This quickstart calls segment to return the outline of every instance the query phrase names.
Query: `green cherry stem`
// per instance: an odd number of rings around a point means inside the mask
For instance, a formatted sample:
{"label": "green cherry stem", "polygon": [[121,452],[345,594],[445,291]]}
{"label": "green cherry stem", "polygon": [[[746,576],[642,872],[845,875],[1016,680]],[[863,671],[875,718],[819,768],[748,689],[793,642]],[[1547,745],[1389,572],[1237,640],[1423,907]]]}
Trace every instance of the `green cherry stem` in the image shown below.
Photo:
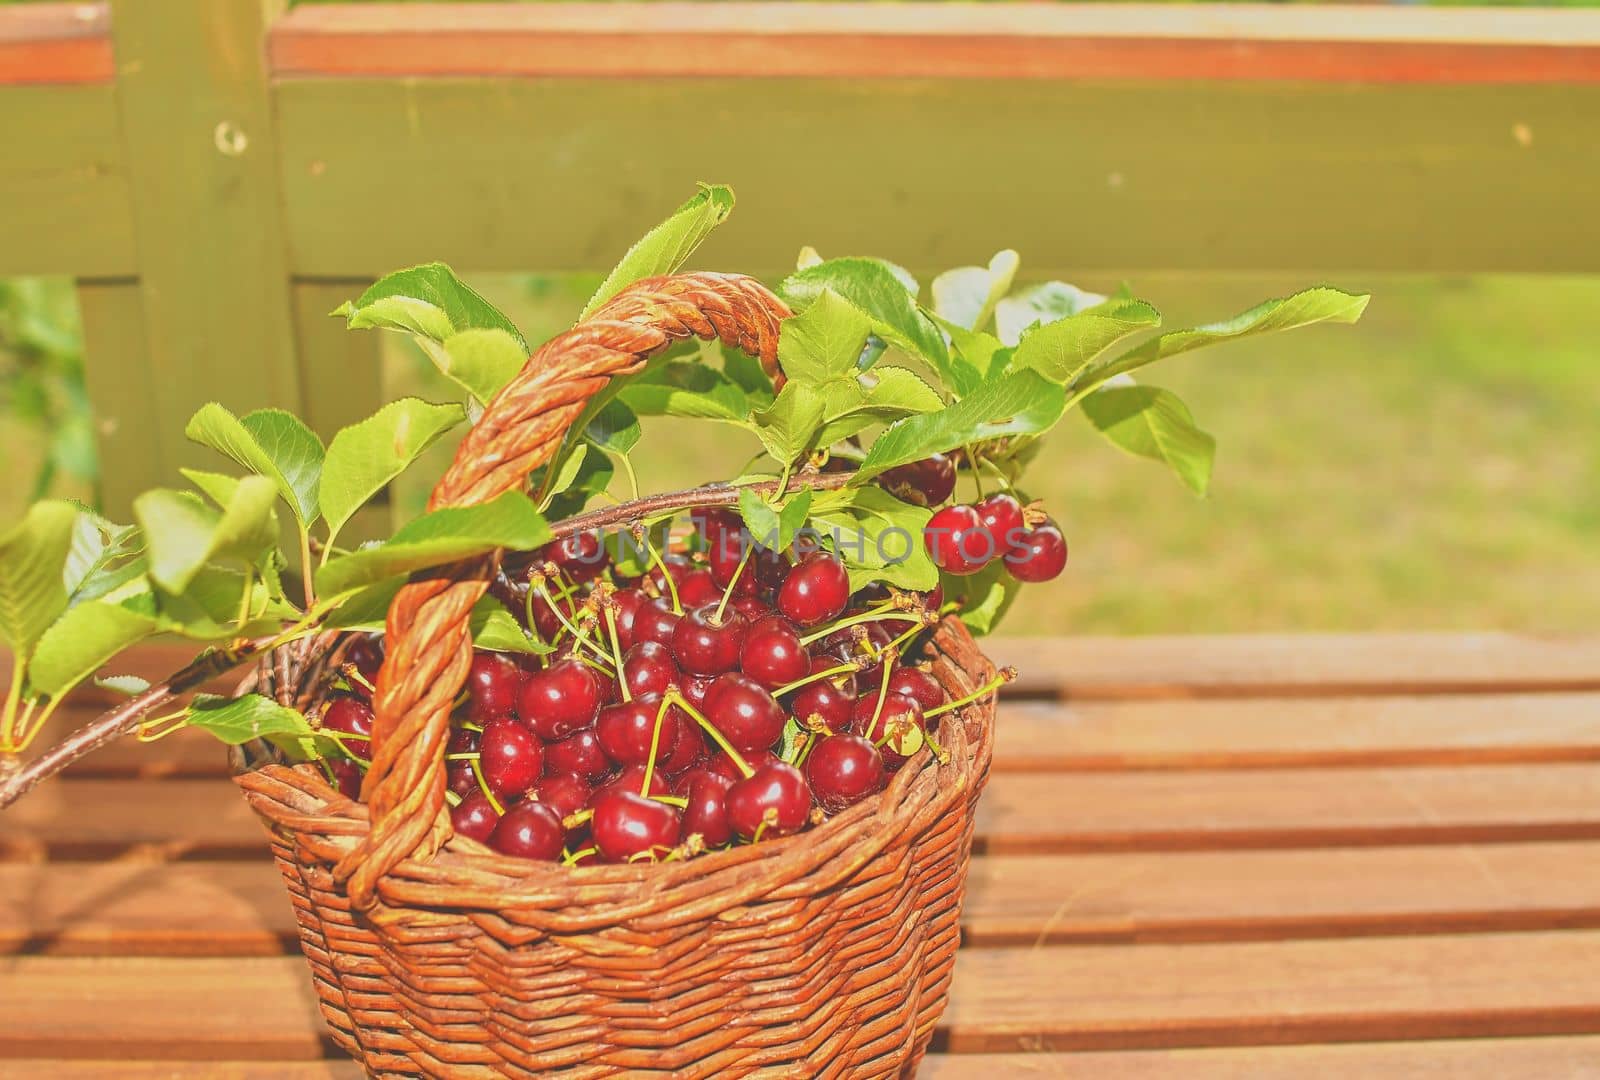
{"label": "green cherry stem", "polygon": [[710,621],[712,626],[720,626],[726,607],[754,549],[750,546],[747,546],[726,588]]}
{"label": "green cherry stem", "polygon": [[505,809],[492,792],[487,784],[478,759],[474,758],[469,761],[470,768],[474,775],[478,786],[497,815],[502,817],[505,813]]}
{"label": "green cherry stem", "polygon": [[648,797],[657,761],[661,731],[666,713],[671,704],[670,697],[664,696],[657,710],[653,725],[651,741],[641,788],[640,795]]}
{"label": "green cherry stem", "polygon": [[1017,673],[1014,667],[1007,666],[1001,669],[994,678],[980,688],[965,696],[937,707],[924,713],[924,719],[931,719],[973,703],[989,695],[1005,684],[1015,679]]}
{"label": "green cherry stem", "polygon": [[879,621],[916,619],[916,614],[895,606],[881,607],[866,612],[842,618],[827,626],[820,628],[801,638],[801,645],[808,645],[840,630]]}
{"label": "green cherry stem", "polygon": [[835,667],[811,674],[807,676],[784,685],[771,692],[774,698],[780,697],[812,683],[844,673],[859,671],[861,666],[854,662],[846,662]]}
{"label": "green cherry stem", "polygon": [[618,678],[624,702],[632,702],[632,694],[624,673],[624,665],[619,636],[617,631],[614,608],[614,604],[608,595],[603,604],[603,608],[616,674]]}
{"label": "green cherry stem", "polygon": [[648,533],[641,529],[635,534],[645,546],[652,563],[661,573],[672,601],[673,610],[674,614],[682,615],[683,610],[675,580],[654,544],[650,542]]}
{"label": "green cherry stem", "polygon": [[754,770],[716,727],[676,689],[672,687],[664,697],[664,701],[669,701],[685,710],[714,740],[747,779],[754,774]]}
{"label": "green cherry stem", "polygon": [[882,655],[882,672],[880,680],[880,688],[870,724],[866,730],[870,731],[874,730],[879,721],[888,693],[888,685],[894,664],[895,655],[886,647]]}

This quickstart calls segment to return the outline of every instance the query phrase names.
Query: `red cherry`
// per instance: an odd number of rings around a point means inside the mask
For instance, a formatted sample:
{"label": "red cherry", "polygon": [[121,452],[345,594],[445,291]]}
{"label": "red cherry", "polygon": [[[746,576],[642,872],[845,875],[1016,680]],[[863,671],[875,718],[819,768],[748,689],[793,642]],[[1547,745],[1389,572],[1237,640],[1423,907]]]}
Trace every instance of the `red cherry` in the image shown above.
{"label": "red cherry", "polygon": [[890,673],[888,685],[889,692],[914,699],[925,713],[945,704],[946,696],[942,686],[930,673],[917,668],[901,667]]}
{"label": "red cherry", "polygon": [[751,565],[741,571],[740,564],[744,557],[745,549],[741,534],[726,534],[721,542],[711,544],[706,551],[707,562],[711,577],[718,590],[718,597],[734,580],[734,574],[738,574],[737,582],[733,586],[733,596],[758,596],[761,586],[754,569],[757,554],[753,551],[749,561]]}
{"label": "red cherry", "polygon": [[713,675],[732,670],[738,666],[740,643],[745,627],[744,618],[733,610],[725,610],[718,619],[715,604],[707,604],[688,612],[673,632],[671,649],[679,664],[686,672],[702,675]]}
{"label": "red cherry", "polygon": [[485,727],[481,741],[480,769],[488,786],[502,801],[518,797],[530,791],[539,778],[543,765],[543,745],[524,725],[508,718],[491,721]]}
{"label": "red cherry", "polygon": [[660,761],[659,767],[670,776],[676,776],[699,764],[705,756],[707,747],[706,740],[698,724],[687,718],[682,724],[676,746],[670,756]]}
{"label": "red cherry", "polygon": [[678,811],[672,806],[646,798],[632,791],[619,790],[610,792],[597,799],[591,824],[593,838],[603,857],[609,862],[625,862],[634,856],[646,853],[659,857],[668,853],[679,843],[681,824]]}
{"label": "red cherry", "polygon": [[464,797],[479,790],[476,774],[472,771],[471,764],[464,760],[447,762],[447,785],[450,791]]}
{"label": "red cherry", "polygon": [[353,800],[359,800],[364,774],[359,766],[347,759],[334,759],[326,762],[336,781],[339,791],[346,797]]}
{"label": "red cherry", "polygon": [[594,729],[586,728],[560,740],[548,744],[545,749],[546,763],[552,772],[566,772],[573,773],[591,783],[602,780],[611,770],[611,762],[604,752]]}
{"label": "red cherry", "polygon": [[791,563],[782,553],[765,548],[761,548],[753,555],[746,573],[754,571],[756,579],[762,590],[769,593],[781,586],[791,570]]}
{"label": "red cherry", "polygon": [[[720,751],[706,761],[705,768],[709,771],[714,772],[732,781],[744,780],[744,774],[727,754]],[[755,751],[741,752],[741,757],[753,770],[780,760],[777,755],[767,748]]]}
{"label": "red cherry", "polygon": [[882,788],[886,773],[882,756],[878,749],[862,738],[847,733],[822,738],[812,747],[805,761],[804,774],[820,805],[830,812],[838,812]]}
{"label": "red cherry", "polygon": [[685,836],[699,834],[707,847],[718,847],[732,840],[733,831],[728,819],[725,800],[727,791],[735,783],[732,779],[704,768],[697,768],[685,774],[675,786],[675,792],[687,800],[687,805],[683,812],[682,825]]}
{"label": "red cherry", "polygon": [[559,859],[564,848],[565,834],[561,818],[557,811],[544,802],[530,801],[511,807],[495,826],[488,839],[489,846],[503,854],[543,861],[554,861]]}
{"label": "red cherry", "polygon": [[631,648],[635,642],[634,637],[635,632],[634,621],[638,610],[651,599],[638,589],[625,589],[616,593],[614,597],[617,606],[614,614],[620,646],[624,649]]}
{"label": "red cherry", "polygon": [[734,748],[741,751],[768,748],[781,736],[786,719],[785,712],[760,684],[742,674],[730,672],[719,677],[708,690],[703,711],[710,722]]}
{"label": "red cherry", "polygon": [[682,681],[682,673],[674,660],[669,648],[656,641],[641,642],[630,649],[623,658],[622,677],[631,695],[664,694],[668,688]]}
{"label": "red cherry", "polygon": [[480,724],[511,715],[515,711],[524,676],[517,664],[502,654],[475,650],[466,681],[469,698],[469,715]]}
{"label": "red cherry", "polygon": [[759,830],[762,840],[798,832],[806,824],[812,804],[812,793],[801,773],[791,765],[779,761],[766,764],[757,769],[751,777],[735,782],[726,793],[725,802],[729,822],[737,833],[745,839],[754,839]]}
{"label": "red cherry", "polygon": [[799,637],[783,618],[769,618],[751,627],[740,648],[740,668],[742,672],[764,686],[775,688],[804,677],[810,670],[810,659]]}
{"label": "red cherry", "polygon": [[[684,578],[694,567],[684,556],[668,554],[660,560],[675,584],[681,583]],[[653,566],[647,576],[661,594],[669,592],[664,575],[660,566]]]}
{"label": "red cherry", "polygon": [[587,532],[572,535],[547,544],[540,552],[543,559],[555,563],[573,582],[582,583],[598,577],[605,569],[609,561],[609,556],[598,534]]}
{"label": "red cherry", "polygon": [[474,790],[450,811],[452,829],[456,834],[468,837],[479,842],[486,842],[494,831],[499,819],[490,802],[481,791]]}
{"label": "red cherry", "polygon": [[943,571],[957,575],[969,575],[979,571],[1002,551],[996,538],[983,528],[977,511],[971,506],[959,504],[944,508],[933,515],[924,530],[924,541],[933,562]]}
{"label": "red cherry", "polygon": [[589,803],[592,793],[590,785],[582,778],[570,772],[547,773],[535,786],[534,795],[539,801],[552,807],[563,819],[581,810]]}
{"label": "red cherry", "polygon": [[726,507],[697,507],[690,510],[689,516],[695,531],[708,546],[721,540],[726,534],[739,532],[741,526],[741,520],[736,512]]}
{"label": "red cherry", "polygon": [[678,583],[678,593],[681,604],[687,609],[710,603],[714,604],[721,599],[722,590],[714,581],[709,570],[702,568],[688,572]]}
{"label": "red cherry", "polygon": [[[625,766],[603,783],[596,787],[588,804],[594,807],[605,794],[616,791],[626,791],[638,793],[642,790],[646,767],[640,764]],[[649,795],[664,795],[670,793],[670,783],[661,770],[657,769],[651,775]]]}
{"label": "red cherry", "polygon": [[773,616],[774,612],[771,607],[758,597],[746,596],[737,596],[730,599],[729,607],[736,611],[745,618],[747,623],[752,624]]}
{"label": "red cherry", "polygon": [[379,634],[360,634],[353,639],[345,654],[345,663],[354,665],[359,673],[370,683],[375,681],[384,657],[383,637]]}
{"label": "red cherry", "polygon": [[[661,698],[651,695],[601,709],[596,725],[596,731],[601,745],[610,759],[623,766],[646,763],[649,758],[651,745]],[[671,756],[675,749],[686,717],[678,707],[668,707],[662,717],[656,761],[661,761]]]}
{"label": "red cherry", "polygon": [[1022,504],[1013,496],[1003,492],[998,492],[982,500],[974,506],[982,526],[995,541],[999,552],[1005,553],[1020,539],[1025,529]]}
{"label": "red cherry", "polygon": [[957,480],[957,466],[954,458],[944,453],[936,453],[927,458],[888,470],[878,477],[877,483],[903,501],[926,507],[939,505],[949,499],[954,492]]}
{"label": "red cherry", "polygon": [[790,570],[777,593],[777,607],[780,612],[800,626],[814,626],[835,618],[844,610],[849,599],[848,575],[842,563],[829,554],[820,552],[808,556]]}
{"label": "red cherry", "polygon": [[599,681],[587,666],[572,657],[554,662],[549,668],[535,671],[527,676],[518,699],[518,715],[533,731],[545,739],[558,739],[593,724],[600,705],[601,691]]}
{"label": "red cherry", "polygon": [[831,680],[824,679],[807,685],[796,692],[790,703],[790,708],[794,716],[804,724],[812,716],[818,716],[830,731],[842,732],[851,719],[856,700],[856,693],[852,681],[846,681],[843,687],[834,684]]}
{"label": "red cherry", "polygon": [[[546,585],[544,593],[535,593],[531,602],[535,631],[542,641],[549,643],[554,641],[566,631],[560,618],[564,616],[569,622],[576,616],[576,602],[573,597],[556,597]],[[546,599],[546,594],[552,595],[554,606],[551,599]]]}
{"label": "red cherry", "polygon": [[639,606],[633,620],[630,646],[645,641],[653,641],[669,646],[683,617],[672,610],[669,599],[660,597]]}
{"label": "red cherry", "polygon": [[364,701],[352,696],[338,696],[328,702],[321,716],[321,728],[345,735],[362,736],[340,740],[342,746],[355,756],[367,761],[371,760],[372,752],[370,737],[374,714],[372,708]]}
{"label": "red cherry", "polygon": [[705,699],[710,687],[715,681],[718,676],[704,676],[693,675],[685,677],[680,688],[683,694],[690,704],[703,709]]}
{"label": "red cherry", "polygon": [[1025,532],[1019,541],[1006,554],[1005,563],[1012,576],[1019,581],[1033,583],[1048,581],[1058,576],[1064,569],[1068,554],[1064,537],[1053,521],[1048,520],[1038,526]]}
{"label": "red cherry", "polygon": [[[857,701],[851,725],[852,731],[876,746],[882,755],[885,767],[891,771],[898,769],[922,744],[921,734],[925,724],[921,708],[914,699],[891,693],[884,697],[880,711],[877,695],[863,697]],[[874,712],[879,715],[874,722]]]}

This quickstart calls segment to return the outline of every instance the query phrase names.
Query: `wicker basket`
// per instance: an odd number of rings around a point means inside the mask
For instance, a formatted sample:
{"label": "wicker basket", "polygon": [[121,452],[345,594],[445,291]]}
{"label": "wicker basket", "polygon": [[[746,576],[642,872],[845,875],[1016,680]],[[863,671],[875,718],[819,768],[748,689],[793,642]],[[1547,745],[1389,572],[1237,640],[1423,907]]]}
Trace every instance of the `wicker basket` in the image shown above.
{"label": "wicker basket", "polygon": [[[923,749],[875,796],[805,833],[667,864],[565,867],[504,857],[469,839],[451,836],[445,804],[444,748],[450,711],[472,654],[467,614],[485,590],[497,561],[485,558],[407,584],[388,613],[385,663],[376,683],[373,760],[360,804],[343,797],[308,766],[265,765],[237,777],[248,801],[270,827],[274,855],[289,888],[324,1016],[339,1044],[376,1076],[605,1076],[654,1071],[685,1077],[736,1075],[888,1077],[914,1072],[944,1007],[955,957],[976,804],[991,760],[992,699],[953,715],[940,731],[950,760],[935,763]],[[433,494],[431,508],[480,503],[522,484],[529,471],[547,461],[589,397],[676,340],[696,335],[756,354],[774,374],[781,301],[748,278],[705,274],[651,279],[631,285],[582,324],[545,345],[488,408]],[[959,623],[945,622],[933,634],[933,671],[952,696],[968,694],[993,672]]]}

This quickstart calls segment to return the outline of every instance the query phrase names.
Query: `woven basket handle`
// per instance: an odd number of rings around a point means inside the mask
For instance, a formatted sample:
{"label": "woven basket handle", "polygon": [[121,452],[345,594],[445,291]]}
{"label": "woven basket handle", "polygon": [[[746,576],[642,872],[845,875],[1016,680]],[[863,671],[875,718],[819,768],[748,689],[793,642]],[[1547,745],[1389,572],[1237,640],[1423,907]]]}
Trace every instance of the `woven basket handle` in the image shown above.
{"label": "woven basket handle", "polygon": [[[431,494],[428,509],[476,505],[523,486],[530,471],[549,462],[588,401],[615,377],[637,372],[652,355],[689,336],[719,340],[759,358],[769,374],[777,374],[778,325],[790,310],[761,284],[747,277],[704,273],[651,278],[627,286],[580,325],[544,344],[495,398],[460,445],[453,463]],[[486,591],[499,558],[497,554],[442,569],[405,585],[386,614],[386,656],[375,685],[372,760],[361,790],[372,820],[370,830],[333,869],[356,906],[372,907],[376,883],[402,858],[432,856],[451,835],[445,804],[446,771],[444,757],[452,705],[465,680],[472,654],[468,614]]]}

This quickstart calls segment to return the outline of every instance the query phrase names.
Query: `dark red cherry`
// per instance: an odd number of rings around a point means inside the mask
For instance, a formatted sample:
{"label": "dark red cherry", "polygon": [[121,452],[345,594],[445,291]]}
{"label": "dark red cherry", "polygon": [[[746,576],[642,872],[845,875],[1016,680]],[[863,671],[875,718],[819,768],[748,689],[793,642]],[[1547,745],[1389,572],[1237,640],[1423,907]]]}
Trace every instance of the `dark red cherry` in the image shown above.
{"label": "dark red cherry", "polygon": [[856,694],[852,680],[846,680],[843,687],[836,685],[828,678],[807,685],[796,692],[790,702],[790,708],[794,716],[804,725],[812,716],[819,717],[829,730],[835,732],[843,731],[850,722],[856,702]]}
{"label": "dark red cherry", "polygon": [[[719,751],[706,760],[704,768],[723,776],[733,782],[744,778],[744,774],[726,753]],[[741,752],[740,756],[753,770],[770,763],[779,761],[778,756],[769,749],[756,750],[758,751]]]}
{"label": "dark red cherry", "polygon": [[633,697],[648,694],[663,695],[668,688],[681,682],[683,676],[675,661],[669,648],[658,642],[641,642],[628,650],[623,659],[623,679]]}
{"label": "dark red cherry", "polygon": [[[683,579],[693,568],[689,560],[683,556],[668,554],[660,560],[675,584],[681,583]],[[665,577],[660,566],[653,566],[647,576],[661,594],[669,593]]]}
{"label": "dark red cherry", "polygon": [[[628,791],[639,794],[642,790],[646,769],[644,765],[635,764],[624,767],[595,788],[589,803],[591,807],[596,806],[603,795],[614,791]],[[664,795],[670,793],[671,784],[660,768],[652,771],[649,793],[653,795]]]}
{"label": "dark red cherry", "polygon": [[791,765],[778,761],[761,765],[751,777],[737,781],[728,789],[725,798],[728,819],[734,830],[744,839],[754,839],[759,831],[762,840],[797,832],[806,825],[812,804],[812,793],[803,775]]}
{"label": "dark red cherry", "polygon": [[468,837],[479,842],[487,842],[500,819],[487,797],[480,791],[474,790],[450,811],[452,829],[456,834]]}
{"label": "dark red cherry", "polygon": [[640,608],[651,600],[643,592],[636,589],[625,589],[616,593],[614,597],[616,608],[613,615],[616,624],[619,643],[624,650],[631,648],[635,643],[634,637],[635,631],[634,620]]}
{"label": "dark red cherry", "polygon": [[842,563],[828,553],[818,552],[807,557],[790,569],[777,594],[777,609],[799,626],[813,626],[832,620],[844,611],[849,599],[848,575]]}
{"label": "dark red cherry", "polygon": [[738,612],[745,618],[747,623],[753,624],[774,615],[774,610],[759,597],[747,596],[740,596],[730,599],[729,607]]}
{"label": "dark red cherry", "polygon": [[563,819],[583,809],[591,800],[592,788],[584,779],[571,772],[549,772],[535,785],[534,795],[539,801],[552,807]]}
{"label": "dark red cherry", "polygon": [[685,672],[701,675],[714,675],[733,670],[738,665],[740,644],[745,628],[744,618],[732,609],[724,610],[718,619],[715,604],[706,604],[687,613],[673,632],[671,649],[679,664]]}
{"label": "dark red cherry", "polygon": [[804,774],[819,804],[830,812],[838,812],[882,788],[886,773],[882,756],[878,749],[864,739],[851,734],[838,734],[822,738],[812,747],[805,761]]}
{"label": "dark red cherry", "polygon": [[599,782],[611,771],[611,762],[604,752],[594,729],[587,728],[547,745],[545,749],[546,764],[552,772],[566,772],[573,773],[591,783]]}
{"label": "dark red cherry", "polygon": [[669,646],[683,617],[672,610],[670,598],[660,597],[639,606],[632,624],[632,641],[625,644],[629,647],[640,642],[652,641]]}
{"label": "dark red cherry", "polygon": [[561,620],[562,615],[570,622],[576,616],[576,603],[572,597],[561,597],[552,591],[552,586],[547,582],[544,593],[535,592],[531,603],[535,631],[542,641],[549,643],[564,635],[565,628]]}
{"label": "dark red cherry", "polygon": [[741,570],[740,565],[745,549],[741,534],[725,534],[720,543],[713,543],[706,551],[707,563],[712,579],[719,591],[727,589],[737,573],[737,581],[733,586],[733,596],[759,596],[761,587],[753,566],[758,554],[753,550],[749,561],[752,565]]}
{"label": "dark red cherry", "polygon": [[741,520],[736,512],[726,507],[697,507],[690,510],[690,519],[695,531],[707,545],[720,541],[722,537],[730,533],[736,534],[742,526]]}
{"label": "dark red cherry", "polygon": [[541,553],[544,559],[555,563],[573,582],[580,583],[592,580],[602,573],[609,561],[609,555],[597,533],[587,532],[573,535],[547,544]]}
{"label": "dark red cherry", "polygon": [[802,678],[810,672],[810,658],[796,633],[784,618],[772,617],[752,626],[745,637],[740,650],[740,671],[768,688],[776,688]]}
{"label": "dark red cherry", "polygon": [[597,799],[591,824],[592,836],[603,858],[610,862],[623,862],[646,853],[659,857],[666,855],[679,843],[681,826],[680,815],[674,807],[642,796],[633,791],[617,790]]}
{"label": "dark red cherry", "polygon": [[508,718],[491,721],[485,726],[480,745],[480,768],[489,787],[503,801],[516,798],[531,790],[539,778],[543,767],[543,745],[524,725]]}
{"label": "dark red cherry", "polygon": [[755,552],[746,573],[754,570],[756,580],[764,593],[770,593],[779,588],[790,572],[792,563],[781,552],[763,548]]}
{"label": "dark red cherry", "polygon": [[475,650],[465,685],[469,696],[468,712],[470,716],[480,724],[513,714],[516,710],[524,676],[522,669],[508,657],[499,653]]}
{"label": "dark red cherry", "polygon": [[549,668],[533,671],[527,675],[517,702],[518,715],[537,735],[550,740],[558,739],[593,724],[600,705],[601,689],[598,679],[586,665],[573,657],[555,661]]}
{"label": "dark red cherry", "polygon": [[1024,531],[1023,507],[1015,497],[1007,493],[997,492],[978,502],[974,507],[979,516],[981,526],[994,538],[998,551],[1004,554],[1020,539]]}
{"label": "dark red cherry", "polygon": [[977,511],[971,506],[959,504],[936,511],[924,529],[924,541],[933,562],[943,571],[957,575],[975,574],[1002,552],[997,539],[984,529]]}
{"label": "dark red cherry", "polygon": [[1053,521],[1048,520],[1030,530],[1025,531],[1020,541],[1006,553],[1005,563],[1012,576],[1020,581],[1032,583],[1048,581],[1058,576],[1064,569],[1068,554],[1066,543],[1062,534]]}
{"label": "dark red cherry", "polygon": [[345,654],[344,662],[355,666],[360,675],[370,683],[374,683],[384,658],[383,637],[379,634],[360,634],[353,639]]}
{"label": "dark red cherry", "polygon": [[699,568],[685,574],[678,584],[678,595],[681,603],[686,609],[720,601],[722,591],[714,581],[709,569]]}
{"label": "dark red cherry", "polygon": [[674,787],[676,793],[687,800],[687,807],[683,810],[682,825],[684,836],[699,834],[707,847],[718,847],[732,840],[733,831],[728,819],[725,799],[727,791],[735,783],[732,779],[704,768],[696,768],[685,774]]}
{"label": "dark red cherry", "polygon": [[543,861],[557,861],[563,852],[565,833],[560,814],[548,804],[536,801],[522,803],[508,809],[495,826],[487,841],[490,847],[503,854]]}
{"label": "dark red cherry", "polygon": [[601,710],[596,725],[596,731],[602,748],[611,760],[622,766],[647,763],[658,715],[662,715],[656,761],[661,761],[671,756],[675,749],[686,717],[680,708],[669,706],[662,714],[659,696],[651,695],[608,706]]}
{"label": "dark red cherry", "polygon": [[710,722],[735,749],[742,751],[769,748],[781,735],[786,719],[783,709],[760,684],[742,674],[730,672],[719,677],[708,690],[703,711]]}
{"label": "dark red cherry", "polygon": [[888,470],[878,477],[877,483],[901,500],[925,507],[937,506],[950,498],[954,492],[957,480],[957,466],[955,458],[943,453],[936,453],[927,458]]}
{"label": "dark red cherry", "polygon": [[888,692],[902,695],[915,700],[924,712],[930,711],[945,703],[946,696],[942,686],[930,673],[917,668],[901,667],[889,674]]}
{"label": "dark red cherry", "polygon": [[345,759],[336,759],[325,762],[333,774],[340,792],[349,799],[359,800],[364,774],[361,768],[352,761]]}
{"label": "dark red cherry", "polygon": [[477,778],[471,767],[471,763],[464,760],[447,762],[447,785],[450,791],[464,797],[479,790]]}
{"label": "dark red cherry", "polygon": [[914,699],[891,693],[885,696],[880,710],[877,695],[864,696],[857,701],[852,719],[851,730],[876,746],[882,754],[885,766],[890,771],[896,770],[914,753],[924,745],[924,720],[921,708]]}
{"label": "dark red cherry", "polygon": [[680,688],[683,694],[690,704],[703,709],[705,699],[710,687],[715,681],[717,676],[686,675]]}
{"label": "dark red cherry", "polygon": [[677,744],[670,756],[660,761],[659,767],[669,775],[676,776],[699,764],[706,755],[707,745],[706,739],[698,724],[690,718],[686,718],[682,723]]}
{"label": "dark red cherry", "polygon": [[321,725],[324,729],[344,735],[359,736],[340,740],[340,744],[354,756],[370,762],[372,756],[370,738],[374,714],[370,705],[354,696],[337,696],[327,703],[321,717]]}

